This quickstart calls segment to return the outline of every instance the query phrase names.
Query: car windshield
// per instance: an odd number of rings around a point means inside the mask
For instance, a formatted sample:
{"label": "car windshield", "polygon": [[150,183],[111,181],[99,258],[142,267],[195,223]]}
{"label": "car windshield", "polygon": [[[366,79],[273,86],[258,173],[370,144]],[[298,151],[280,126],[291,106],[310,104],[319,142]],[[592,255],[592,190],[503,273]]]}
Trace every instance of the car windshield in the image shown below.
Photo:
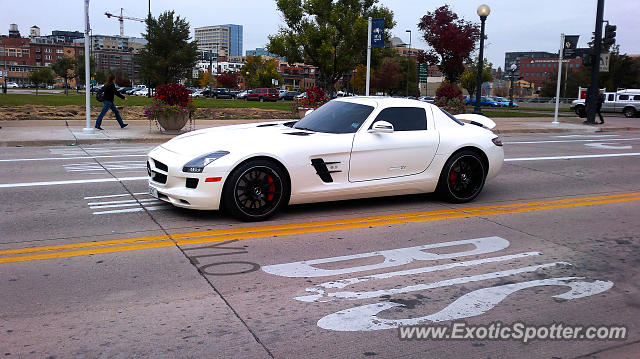
{"label": "car windshield", "polygon": [[357,104],[349,102],[337,101],[330,101],[303,118],[294,125],[293,128],[328,133],[355,133],[358,129],[371,113],[375,109],[371,106]]}

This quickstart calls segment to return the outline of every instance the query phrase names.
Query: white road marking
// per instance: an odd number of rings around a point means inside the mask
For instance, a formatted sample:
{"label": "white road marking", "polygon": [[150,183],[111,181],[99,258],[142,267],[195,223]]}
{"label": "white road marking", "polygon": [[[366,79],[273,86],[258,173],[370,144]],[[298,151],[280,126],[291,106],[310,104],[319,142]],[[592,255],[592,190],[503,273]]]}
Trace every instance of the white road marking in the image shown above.
{"label": "white road marking", "polygon": [[72,160],[89,159],[112,158],[135,157],[147,157],[147,155],[107,155],[105,156],[91,156],[69,157],[59,157],[37,158],[33,158],[11,159],[0,159],[0,162],[16,162],[37,161],[41,161],[64,160]]}
{"label": "white road marking", "polygon": [[628,150],[632,149],[632,146],[628,145],[627,146],[621,145],[616,145],[604,143],[588,143],[584,145],[586,146],[595,148],[608,149],[624,150]]}
{"label": "white road marking", "polygon": [[417,318],[395,319],[380,318],[378,314],[388,309],[396,307],[403,307],[403,304],[391,301],[364,305],[330,314],[320,319],[317,323],[320,328],[336,331],[368,331],[388,329],[394,329],[402,325],[414,325],[426,323],[457,320],[481,315],[492,309],[509,295],[523,289],[545,286],[563,286],[571,288],[566,292],[552,297],[560,299],[571,300],[599,294],[611,288],[614,284],[609,281],[582,281],[583,277],[562,277],[539,280],[535,280],[479,289],[466,294],[460,297],[439,312]]}
{"label": "white road marking", "polygon": [[[130,196],[132,195],[128,193],[126,194],[108,195],[98,196],[94,196],[84,197],[85,200],[92,199],[106,198],[117,197],[121,197]],[[134,197],[136,195],[144,195],[149,193],[147,192],[140,192],[138,193],[133,193]]]}
{"label": "white road marking", "polygon": [[550,137],[561,138],[570,138],[589,137],[619,137],[619,135],[611,134],[607,135],[560,135],[552,136]]}
{"label": "white road marking", "polygon": [[[571,143],[594,142],[602,142],[602,139],[583,139],[579,140],[551,140],[529,141],[502,142],[505,144],[510,144],[508,145],[517,144],[529,144],[552,143]],[[640,138],[623,138],[621,139],[606,139],[607,142],[614,141],[635,141],[640,140]]]}
{"label": "white road marking", "polygon": [[112,171],[129,170],[146,169],[146,162],[142,161],[113,161],[111,162],[107,162],[97,163],[93,162],[72,164],[67,164],[63,165],[63,166],[67,172],[76,172],[99,171]]}
{"label": "white road marking", "polygon": [[[261,267],[263,271],[272,274],[287,277],[318,277],[336,275],[400,266],[411,263],[415,260],[424,261],[447,259],[495,252],[508,247],[510,242],[500,237],[487,237],[467,240],[454,241],[403,248],[336,257],[289,263]],[[320,269],[312,265],[339,262],[381,256],[385,258],[382,263],[338,269]],[[462,245],[473,245],[475,249],[443,254],[429,253],[422,250],[429,249],[444,248]]]}
{"label": "white road marking", "polygon": [[640,153],[620,153],[616,154],[609,154],[587,155],[560,156],[538,157],[533,157],[511,158],[505,158],[504,160],[505,162],[528,161],[554,160],[579,159],[594,158],[617,157],[636,156],[640,156]]}
{"label": "white road marking", "polygon": [[0,188],[10,188],[25,187],[46,186],[50,186],[72,184],[86,184],[91,183],[114,182],[129,181],[148,180],[147,176],[140,177],[104,178],[93,179],[71,180],[57,181],[35,182],[13,183],[4,184],[0,184]]}
{"label": "white road marking", "polygon": [[456,278],[430,283],[425,283],[398,288],[374,290],[373,291],[359,292],[348,291],[327,293],[323,290],[315,288],[308,288],[307,291],[312,292],[316,292],[316,294],[297,297],[295,299],[300,301],[311,302],[328,301],[334,299],[356,300],[376,298],[381,296],[408,293],[418,291],[475,282],[491,279],[498,278],[524,273],[533,272],[537,270],[562,265],[570,265],[569,263],[563,262],[555,262],[530,266],[509,270],[492,272],[483,274]]}
{"label": "white road marking", "polygon": [[156,204],[162,204],[166,203],[166,202],[159,200],[151,199],[147,199],[149,200],[144,200],[134,201],[134,203],[111,204],[105,205],[94,205],[89,207],[92,209],[98,209],[111,208],[126,207],[137,206],[140,204],[144,205],[151,204],[155,205]]}
{"label": "white road marking", "polygon": [[386,279],[398,276],[411,275],[440,271],[454,268],[474,266],[489,263],[493,263],[512,260],[522,258],[541,255],[543,253],[537,252],[526,252],[517,254],[486,258],[476,260],[464,261],[433,266],[417,268],[408,270],[384,273],[361,277],[345,279],[322,283],[316,286],[328,289],[333,288],[343,288],[347,286],[372,280],[379,279]]}
{"label": "white road marking", "polygon": [[122,200],[113,201],[99,202],[91,202],[87,204],[90,206],[104,205],[113,204],[134,203],[135,203],[139,201],[146,201],[153,200],[153,198],[148,198],[150,199],[142,199],[136,200],[138,199]]}
{"label": "white road marking", "polygon": [[49,152],[53,154],[58,154],[64,156],[69,156],[89,154],[98,155],[110,153],[137,152],[148,152],[156,146],[145,146],[143,147],[100,147],[66,148],[55,148],[49,149]]}
{"label": "white road marking", "polygon": [[119,213],[124,213],[137,212],[145,210],[151,211],[155,210],[159,210],[168,209],[172,207],[171,205],[163,205],[161,206],[156,206],[146,207],[142,208],[142,207],[126,209],[115,210],[105,211],[93,212],[94,215],[110,214]]}

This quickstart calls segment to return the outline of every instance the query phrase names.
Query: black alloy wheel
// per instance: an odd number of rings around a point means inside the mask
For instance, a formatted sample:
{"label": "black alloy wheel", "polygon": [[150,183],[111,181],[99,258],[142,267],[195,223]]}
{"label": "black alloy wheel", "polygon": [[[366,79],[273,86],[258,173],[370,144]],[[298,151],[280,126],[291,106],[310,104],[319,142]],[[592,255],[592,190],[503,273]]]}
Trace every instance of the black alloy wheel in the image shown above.
{"label": "black alloy wheel", "polygon": [[446,200],[455,203],[462,203],[471,201],[480,193],[484,185],[486,177],[486,171],[485,166],[481,158],[474,151],[465,150],[455,154],[448,160],[443,169],[439,180],[437,192]]}
{"label": "black alloy wheel", "polygon": [[235,169],[228,179],[223,190],[223,201],[224,207],[232,216],[245,221],[257,221],[264,220],[276,213],[279,208],[286,204],[289,194],[289,190],[285,175],[281,169],[271,161],[265,160],[252,160]]}

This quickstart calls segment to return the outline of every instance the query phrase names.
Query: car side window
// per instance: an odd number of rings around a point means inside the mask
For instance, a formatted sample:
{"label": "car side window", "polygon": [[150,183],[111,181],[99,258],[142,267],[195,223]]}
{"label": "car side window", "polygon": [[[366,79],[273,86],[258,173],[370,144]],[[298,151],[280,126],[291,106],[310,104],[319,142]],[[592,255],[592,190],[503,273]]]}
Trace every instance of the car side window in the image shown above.
{"label": "car side window", "polygon": [[427,130],[427,120],[424,108],[404,107],[390,107],[392,108],[387,108],[381,111],[376,118],[373,123],[380,121],[385,121],[390,123],[394,126],[394,131],[410,131]]}
{"label": "car side window", "polygon": [[640,95],[635,95],[633,98],[634,101],[640,101]]}
{"label": "car side window", "polygon": [[609,94],[608,99],[608,101],[614,101],[614,94]]}
{"label": "car side window", "polygon": [[629,96],[627,95],[620,95],[619,98],[619,100],[628,100],[629,98]]}

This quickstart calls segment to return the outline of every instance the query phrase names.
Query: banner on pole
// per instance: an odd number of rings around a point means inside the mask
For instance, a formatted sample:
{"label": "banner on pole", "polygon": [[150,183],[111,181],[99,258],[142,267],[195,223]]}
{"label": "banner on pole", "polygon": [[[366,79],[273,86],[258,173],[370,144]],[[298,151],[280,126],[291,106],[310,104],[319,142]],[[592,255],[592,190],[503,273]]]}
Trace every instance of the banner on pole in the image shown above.
{"label": "banner on pole", "polygon": [[600,54],[599,71],[602,72],[607,72],[609,71],[610,53],[602,53]]}
{"label": "banner on pole", "polygon": [[579,37],[579,35],[565,35],[564,39],[563,48],[563,58],[567,58],[571,57],[575,55],[575,50],[576,50]]}
{"label": "banner on pole", "polygon": [[372,25],[371,40],[372,48],[384,48],[384,18],[372,18]]}

